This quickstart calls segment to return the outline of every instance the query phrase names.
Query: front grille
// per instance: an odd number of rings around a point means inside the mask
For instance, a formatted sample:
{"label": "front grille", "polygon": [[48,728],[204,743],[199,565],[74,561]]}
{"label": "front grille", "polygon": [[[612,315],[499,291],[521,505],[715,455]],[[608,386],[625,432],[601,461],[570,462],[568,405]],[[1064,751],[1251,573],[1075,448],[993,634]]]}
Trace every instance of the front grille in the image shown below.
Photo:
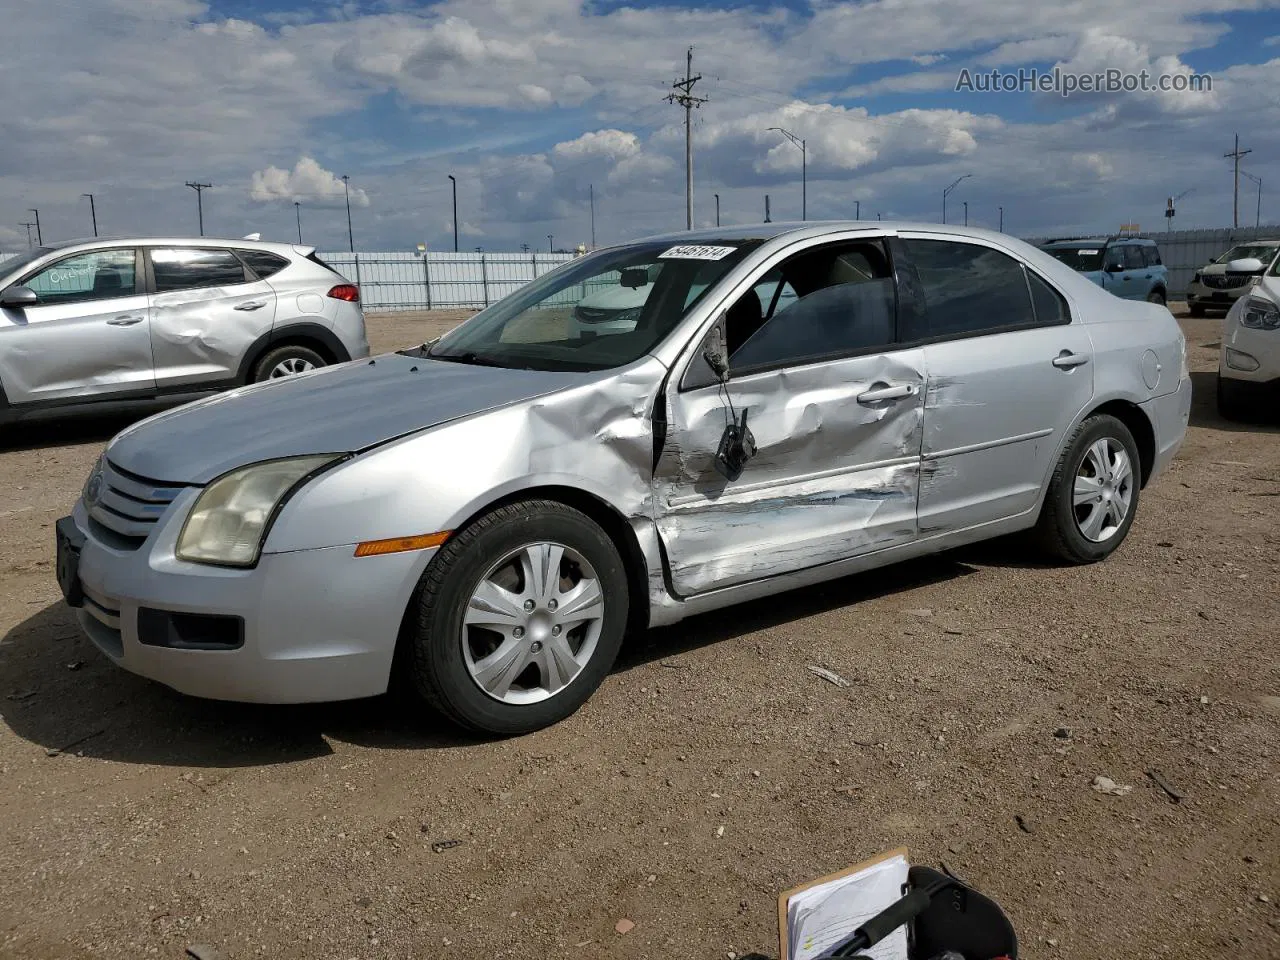
{"label": "front grille", "polygon": [[101,478],[96,497],[86,504],[90,518],[96,526],[95,532],[107,531],[105,538],[110,545],[125,549],[137,549],[144,542],[157,522],[181,491],[181,486],[169,485],[132,474],[117,467],[104,459]]}
{"label": "front grille", "polygon": [[1221,275],[1210,274],[1201,276],[1201,281],[1206,287],[1216,289],[1231,289],[1245,286],[1251,277],[1245,276]]}

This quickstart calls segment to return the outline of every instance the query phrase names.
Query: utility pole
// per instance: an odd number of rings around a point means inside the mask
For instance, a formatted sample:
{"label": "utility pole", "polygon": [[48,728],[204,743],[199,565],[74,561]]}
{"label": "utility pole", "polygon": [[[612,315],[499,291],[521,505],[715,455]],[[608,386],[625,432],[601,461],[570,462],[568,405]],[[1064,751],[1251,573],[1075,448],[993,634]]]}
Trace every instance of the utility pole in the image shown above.
{"label": "utility pole", "polygon": [[594,193],[593,184],[589,184],[590,212],[591,238],[591,248],[594,252],[596,246],[595,215],[594,204]]}
{"label": "utility pole", "polygon": [[196,191],[197,197],[198,213],[199,235],[204,236],[203,224],[202,201],[202,191],[211,187],[211,183],[204,183],[188,181],[184,185]]}
{"label": "utility pole", "polygon": [[767,223],[771,222],[770,205],[770,199],[768,193],[765,196],[765,215],[764,222]]}
{"label": "utility pole", "polygon": [[860,220],[860,200],[855,200],[855,211],[856,209],[855,218],[856,220]]}
{"label": "utility pole", "polygon": [[348,224],[349,242],[349,251],[354,253],[354,246],[351,215],[349,193],[349,175],[344,174],[341,179],[344,181],[344,194],[346,201],[346,207]]}
{"label": "utility pole", "polygon": [[27,209],[35,215],[34,226],[36,227],[37,241],[38,245],[43,246],[42,234],[38,209],[32,208]]}
{"label": "utility pole", "polygon": [[692,89],[702,75],[692,75],[692,45],[687,50],[687,63],[685,79],[673,81],[673,92],[666,98],[669,103],[677,104],[685,109],[686,155],[686,229],[692,230],[693,222],[693,164],[691,130],[691,115],[693,109],[708,101],[704,98],[692,97]]}
{"label": "utility pole", "polygon": [[451,174],[447,177],[451,182],[452,186],[453,206],[453,222],[454,244],[454,253],[458,252],[459,247],[458,240],[457,194],[457,182],[455,176]]}
{"label": "utility pole", "polygon": [[720,227],[721,223],[720,216],[720,196],[717,192],[715,195],[714,193],[716,216],[716,226]]}
{"label": "utility pole", "polygon": [[1255,228],[1260,227],[1260,212],[1262,185],[1262,179],[1247,172],[1242,170],[1241,174],[1257,184],[1258,189],[1257,194],[1257,208],[1255,222]]}
{"label": "utility pole", "polygon": [[999,214],[999,232],[1003,232],[1003,206],[998,206]]}
{"label": "utility pole", "polygon": [[33,247],[32,239],[31,228],[35,226],[35,222],[23,222],[19,223],[26,228],[29,248]]}
{"label": "utility pole", "polygon": [[943,190],[942,217],[942,223],[946,224],[946,204],[947,196],[954,190],[957,185],[965,179],[970,178],[972,174],[967,174],[958,178]]}
{"label": "utility pole", "polygon": [[94,195],[90,193],[86,193],[81,196],[86,197],[90,200],[91,215],[93,230],[93,234],[95,238],[98,236],[98,228],[96,220],[96,212]]}
{"label": "utility pole", "polygon": [[297,232],[299,245],[303,242],[300,218],[300,201],[294,201],[297,225]]}
{"label": "utility pole", "polygon": [[968,207],[967,201],[963,201],[964,215],[964,226],[968,227],[967,226],[967,205]]}
{"label": "utility pole", "polygon": [[807,220],[807,149],[805,140],[780,127],[771,127],[769,131],[777,131],[787,138],[802,150],[802,221]]}
{"label": "utility pole", "polygon": [[1238,213],[1239,209],[1239,190],[1240,158],[1252,152],[1251,148],[1241,151],[1239,147],[1239,137],[1237,132],[1234,139],[1235,147],[1232,152],[1224,154],[1224,158],[1234,159],[1233,212],[1233,226],[1238,227],[1239,223]]}

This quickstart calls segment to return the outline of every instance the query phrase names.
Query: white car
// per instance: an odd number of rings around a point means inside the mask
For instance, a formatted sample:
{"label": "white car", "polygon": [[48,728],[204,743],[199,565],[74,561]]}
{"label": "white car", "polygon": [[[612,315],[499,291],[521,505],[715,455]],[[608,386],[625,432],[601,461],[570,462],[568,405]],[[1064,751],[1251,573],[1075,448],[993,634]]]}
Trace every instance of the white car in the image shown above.
{"label": "white car", "polygon": [[1274,412],[1280,391],[1280,259],[1268,267],[1255,257],[1230,261],[1226,269],[1228,275],[1248,277],[1248,290],[1238,298],[1225,317],[1221,348],[1218,384],[1218,408],[1223,417],[1234,420],[1250,420]]}

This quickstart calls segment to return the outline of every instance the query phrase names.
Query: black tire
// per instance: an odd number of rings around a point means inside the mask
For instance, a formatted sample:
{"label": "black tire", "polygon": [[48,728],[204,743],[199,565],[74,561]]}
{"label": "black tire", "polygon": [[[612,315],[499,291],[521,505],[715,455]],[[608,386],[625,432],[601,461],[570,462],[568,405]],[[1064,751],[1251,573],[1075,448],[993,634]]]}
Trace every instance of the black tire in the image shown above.
{"label": "black tire", "polygon": [[1238,384],[1219,375],[1217,379],[1217,407],[1220,416],[1227,420],[1239,422],[1247,422],[1251,419],[1254,412],[1247,403]]}
{"label": "black tire", "polygon": [[278,365],[291,361],[302,361],[311,365],[311,367],[318,368],[328,365],[327,361],[315,350],[301,345],[285,345],[270,350],[259,359],[253,370],[251,382],[256,383],[271,379],[271,373]]}
{"label": "black tire", "polygon": [[[618,548],[597,524],[581,512],[556,501],[532,500],[505,505],[486,515],[449,539],[427,566],[411,606],[401,662],[409,692],[461,726],[487,734],[506,736],[528,733],[556,723],[576,712],[605,679],[618,654],[628,624],[628,579]],[[546,541],[562,544],[577,552],[594,569],[605,600],[605,614],[594,652],[576,677],[552,696],[534,703],[515,705],[490,697],[470,674],[463,652],[463,617],[477,583],[495,563],[521,546]]]}
{"label": "black tire", "polygon": [[[1036,530],[1043,549],[1055,559],[1077,565],[1093,563],[1104,559],[1116,550],[1128,535],[1139,506],[1142,464],[1136,443],[1131,433],[1122,421],[1110,415],[1101,414],[1089,417],[1079,426],[1066,445],[1051,479]],[[1132,475],[1130,506],[1126,515],[1110,538],[1099,543],[1086,538],[1079,528],[1074,501],[1075,479],[1090,448],[1095,442],[1106,437],[1122,445],[1130,460]]]}
{"label": "black tire", "polygon": [[1190,317],[1195,318],[1204,318],[1206,315],[1206,308],[1202,305],[1194,304],[1188,306],[1188,312]]}
{"label": "black tire", "polygon": [[1157,289],[1150,292],[1146,299],[1149,302],[1165,306],[1167,306],[1167,299],[1164,291],[1160,289]]}

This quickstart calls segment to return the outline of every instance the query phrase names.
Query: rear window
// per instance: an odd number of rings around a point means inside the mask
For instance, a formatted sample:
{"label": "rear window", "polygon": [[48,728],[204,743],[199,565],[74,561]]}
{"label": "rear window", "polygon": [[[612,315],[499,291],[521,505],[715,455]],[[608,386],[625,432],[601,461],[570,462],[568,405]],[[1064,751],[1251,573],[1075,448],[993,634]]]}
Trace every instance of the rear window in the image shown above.
{"label": "rear window", "polygon": [[286,258],[265,251],[249,250],[237,250],[238,255],[253,271],[259,279],[266,279],[286,267],[289,262]]}
{"label": "rear window", "polygon": [[188,289],[215,287],[246,283],[245,267],[229,249],[195,249],[157,248],[151,251],[156,293]]}
{"label": "rear window", "polygon": [[1103,250],[1103,243],[1099,242],[1097,246],[1081,247],[1044,247],[1045,252],[1079,272],[1092,272],[1100,270],[1102,266]]}

